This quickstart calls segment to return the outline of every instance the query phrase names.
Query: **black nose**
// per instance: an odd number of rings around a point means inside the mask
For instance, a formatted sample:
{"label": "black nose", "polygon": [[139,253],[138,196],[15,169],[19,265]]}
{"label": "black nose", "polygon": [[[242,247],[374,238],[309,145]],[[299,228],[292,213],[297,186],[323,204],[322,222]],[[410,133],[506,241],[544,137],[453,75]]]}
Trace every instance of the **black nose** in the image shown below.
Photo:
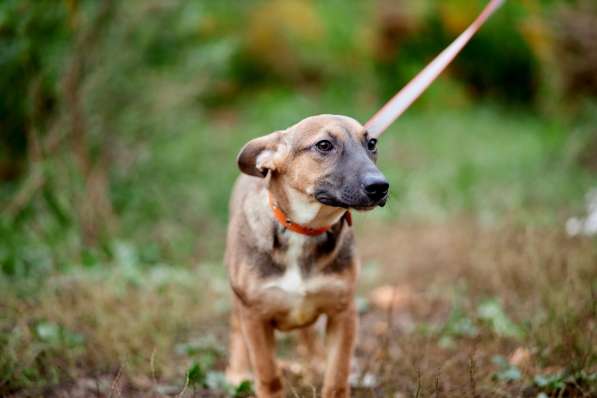
{"label": "black nose", "polygon": [[389,183],[381,176],[369,176],[365,178],[364,185],[364,189],[368,197],[372,200],[379,200],[383,198],[387,195],[389,187]]}

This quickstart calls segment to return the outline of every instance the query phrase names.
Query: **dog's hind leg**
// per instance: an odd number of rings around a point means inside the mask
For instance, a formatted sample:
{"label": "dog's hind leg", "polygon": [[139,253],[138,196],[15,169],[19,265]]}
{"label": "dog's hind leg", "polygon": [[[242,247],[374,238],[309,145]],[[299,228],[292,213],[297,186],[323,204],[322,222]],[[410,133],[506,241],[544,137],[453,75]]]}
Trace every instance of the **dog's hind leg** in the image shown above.
{"label": "dog's hind leg", "polygon": [[246,380],[253,381],[253,375],[251,371],[251,366],[245,341],[242,334],[239,316],[239,308],[237,308],[239,304],[235,302],[234,307],[231,314],[230,325],[229,350],[229,364],[226,370],[226,379],[232,384],[236,385]]}
{"label": "dog's hind leg", "polygon": [[316,324],[303,328],[298,331],[298,341],[297,352],[301,358],[303,367],[306,371],[305,375],[308,381],[311,382],[320,381],[325,369],[325,351],[323,346],[321,337],[316,330]]}

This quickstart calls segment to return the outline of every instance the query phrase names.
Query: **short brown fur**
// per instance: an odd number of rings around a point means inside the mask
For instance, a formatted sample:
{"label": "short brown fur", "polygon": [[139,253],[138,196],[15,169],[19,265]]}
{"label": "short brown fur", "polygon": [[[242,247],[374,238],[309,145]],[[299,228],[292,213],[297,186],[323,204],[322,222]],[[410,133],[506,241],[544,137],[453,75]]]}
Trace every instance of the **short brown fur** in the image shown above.
{"label": "short brown fur", "polygon": [[[282,397],[284,393],[281,376],[275,360],[274,329],[285,331],[300,329],[304,352],[313,354],[320,345],[313,340],[317,335],[309,329],[321,314],[327,317],[326,338],[327,358],[324,377],[323,397],[349,397],[348,378],[357,325],[357,318],[353,298],[360,263],[355,255],[353,231],[343,217],[347,208],[326,205],[315,199],[314,192],[324,179],[330,179],[339,163],[317,153],[313,148],[321,139],[330,139],[345,153],[363,150],[361,144],[367,140],[367,133],[359,123],[345,116],[323,115],[308,118],[284,131],[276,132],[249,142],[239,154],[238,163],[244,174],[236,182],[230,205],[230,218],[225,259],[228,268],[234,303],[231,319],[230,360],[227,375],[231,382],[237,383],[244,379],[254,379],[257,397]],[[291,220],[311,228],[333,225],[328,231],[318,236],[309,237],[287,230],[274,218],[269,202],[269,197]]]}

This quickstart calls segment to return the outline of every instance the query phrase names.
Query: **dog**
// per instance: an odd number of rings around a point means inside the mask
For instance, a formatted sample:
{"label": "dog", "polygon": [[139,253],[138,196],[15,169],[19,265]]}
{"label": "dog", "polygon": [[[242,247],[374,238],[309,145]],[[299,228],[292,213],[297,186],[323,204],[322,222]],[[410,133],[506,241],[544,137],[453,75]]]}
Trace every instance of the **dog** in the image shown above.
{"label": "dog", "polygon": [[348,381],[358,321],[354,301],[354,292],[360,266],[355,250],[350,209],[363,211],[386,205],[389,184],[376,165],[378,143],[355,119],[337,115],[311,116],[290,127],[249,141],[241,150],[236,161],[242,173],[235,184],[231,198],[225,257],[233,298],[231,320],[229,364],[225,374],[232,384],[247,379],[254,381],[256,395],[261,398],[283,397],[284,388],[275,357],[275,330],[287,331],[298,329],[301,342],[308,354],[317,355],[322,351],[313,325],[320,315],[326,315],[325,354],[322,397],[347,397],[351,395]]}

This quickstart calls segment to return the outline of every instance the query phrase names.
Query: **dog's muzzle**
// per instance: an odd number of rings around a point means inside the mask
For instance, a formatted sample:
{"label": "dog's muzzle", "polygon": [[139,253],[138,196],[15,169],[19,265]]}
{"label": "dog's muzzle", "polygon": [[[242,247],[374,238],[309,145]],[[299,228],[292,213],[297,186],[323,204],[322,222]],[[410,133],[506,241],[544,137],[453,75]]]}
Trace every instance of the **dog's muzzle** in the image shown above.
{"label": "dog's muzzle", "polygon": [[358,210],[370,210],[377,206],[384,206],[388,198],[389,183],[381,176],[372,175],[363,179],[361,184],[350,185],[346,185],[338,189],[321,189],[316,191],[315,198],[320,202],[326,205],[331,206],[345,208],[352,208]]}

